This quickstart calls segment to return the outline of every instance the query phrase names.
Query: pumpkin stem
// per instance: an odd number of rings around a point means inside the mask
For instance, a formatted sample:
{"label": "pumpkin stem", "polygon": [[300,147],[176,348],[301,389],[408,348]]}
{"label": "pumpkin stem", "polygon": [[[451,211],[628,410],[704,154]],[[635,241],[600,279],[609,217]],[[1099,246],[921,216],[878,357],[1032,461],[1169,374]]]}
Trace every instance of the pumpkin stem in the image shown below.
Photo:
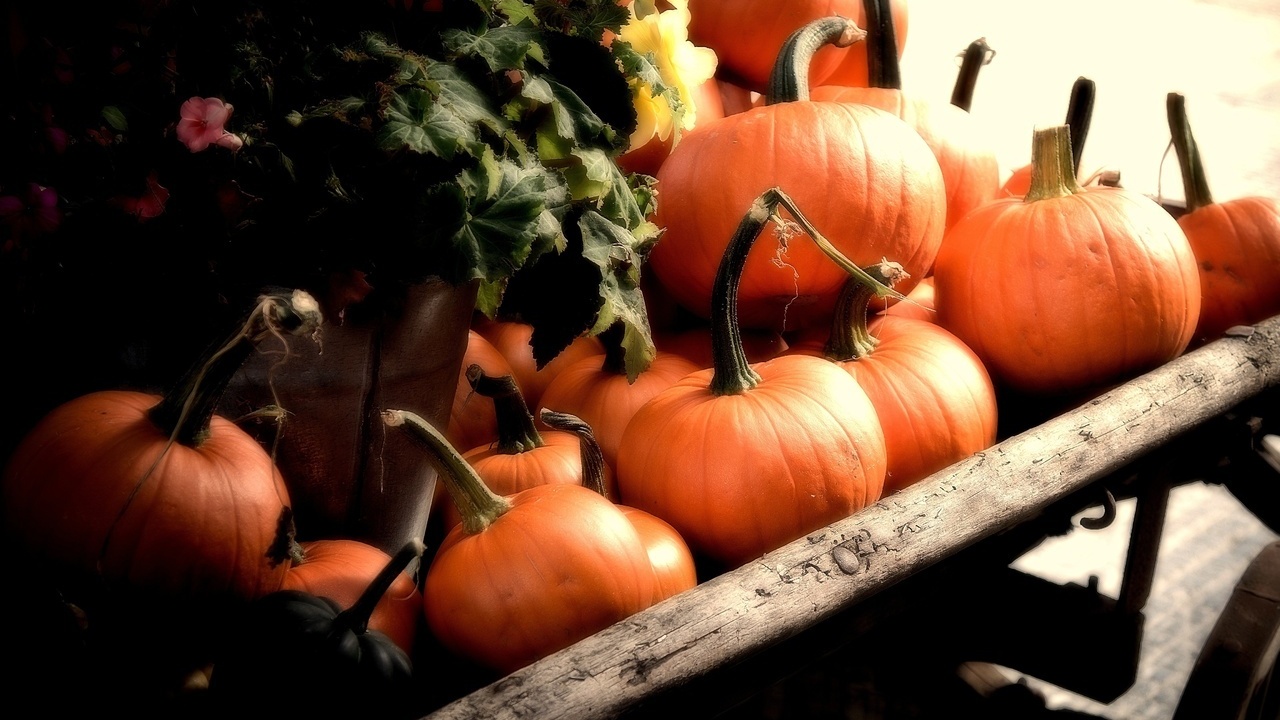
{"label": "pumpkin stem", "polygon": [[[725,250],[718,268],[713,288],[711,314],[713,363],[714,371],[709,390],[716,395],[741,394],[756,386],[760,379],[747,360],[742,344],[736,309],[739,282],[750,250],[766,225],[774,219],[783,229],[797,224],[814,242],[824,254],[844,270],[867,284],[878,297],[891,296],[902,300],[904,296],[881,282],[854,264],[827,240],[798,209],[793,200],[777,187],[765,191],[752,204]],[[777,216],[777,209],[781,204],[792,216],[794,224]]]}
{"label": "pumpkin stem", "polygon": [[1064,124],[1036,129],[1033,135],[1032,172],[1030,187],[1023,201],[1028,202],[1067,196],[1081,191],[1075,175],[1069,126]]}
{"label": "pumpkin stem", "polygon": [[539,415],[545,424],[555,429],[576,434],[580,441],[580,454],[583,473],[583,484],[608,499],[608,494],[604,479],[605,460],[592,428],[587,422],[572,414],[558,412],[544,408]]}
{"label": "pumpkin stem", "polygon": [[208,350],[182,377],[149,412],[149,418],[163,433],[186,446],[197,447],[207,438],[211,419],[218,403],[234,374],[248,358],[257,344],[269,336],[283,339],[285,335],[303,336],[315,334],[323,321],[318,302],[302,289],[265,294],[259,297],[258,303],[225,342]]}
{"label": "pumpkin stem", "polygon": [[[835,308],[831,331],[824,350],[826,357],[835,361],[847,361],[859,359],[872,353],[880,341],[869,333],[867,321],[870,303],[875,294],[874,289],[856,277],[851,277],[843,286]],[[864,268],[869,275],[890,288],[910,276],[899,263],[883,260],[879,263]]]}
{"label": "pumpkin stem", "polygon": [[358,635],[365,634],[368,630],[368,623],[376,607],[392,584],[411,562],[421,557],[425,549],[422,540],[416,538],[411,540],[392,557],[352,606],[341,612],[335,618],[332,625],[334,633],[349,630]]}
{"label": "pumpkin stem", "polygon": [[783,44],[773,66],[765,98],[766,104],[770,105],[788,102],[809,100],[809,70],[813,55],[825,45],[830,44],[839,47],[846,47],[867,38],[867,33],[849,19],[837,16],[816,19],[794,31]]}
{"label": "pumpkin stem", "polygon": [[897,51],[896,34],[890,6],[890,0],[864,0],[863,4],[867,25],[866,39],[867,45],[868,87],[902,90],[900,66]]}
{"label": "pumpkin stem", "polygon": [[1073,170],[1078,177],[1085,140],[1090,128],[1096,91],[1096,83],[1091,79],[1081,76],[1073,84],[1066,117],[1066,123],[1069,127],[1072,146]]}
{"label": "pumpkin stem", "polygon": [[605,349],[605,355],[601,371],[612,374],[626,375],[626,351],[623,345],[625,328],[622,322],[616,322],[598,335]]}
{"label": "pumpkin stem", "polygon": [[542,446],[544,442],[536,427],[526,402],[513,376],[507,375],[497,377],[488,375],[478,364],[472,364],[467,369],[466,376],[474,391],[494,401],[498,430],[497,452],[504,454],[519,454]]}
{"label": "pumpkin stem", "polygon": [[475,534],[483,531],[512,506],[508,500],[492,492],[469,464],[438,430],[420,416],[410,411],[398,410],[384,410],[382,414],[383,420],[388,427],[402,427],[411,439],[427,450],[427,458],[445,485],[446,489],[462,517],[462,528],[469,534]]}
{"label": "pumpkin stem", "polygon": [[1168,93],[1167,98],[1167,112],[1172,141],[1178,159],[1183,181],[1186,209],[1189,212],[1214,203],[1198,148],[1190,127],[1185,104],[1185,97],[1178,93]]}
{"label": "pumpkin stem", "polygon": [[982,67],[990,63],[997,53],[990,47],[985,38],[979,38],[971,43],[964,52],[951,99],[951,104],[956,106],[966,111],[970,111],[978,77]]}

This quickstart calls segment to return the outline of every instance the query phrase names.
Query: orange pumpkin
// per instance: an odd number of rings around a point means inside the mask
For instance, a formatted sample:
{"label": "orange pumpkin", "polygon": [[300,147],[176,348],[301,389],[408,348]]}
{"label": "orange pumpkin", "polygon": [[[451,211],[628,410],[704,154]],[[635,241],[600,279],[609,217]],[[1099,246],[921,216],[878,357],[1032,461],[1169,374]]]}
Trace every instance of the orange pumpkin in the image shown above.
{"label": "orange pumpkin", "polygon": [[[868,323],[868,304],[873,294],[857,280],[851,280],[831,331],[812,331],[794,340],[788,353],[825,357],[849,373],[870,398],[885,433],[887,467],[884,494],[895,492],[996,443],[997,403],[993,383],[978,357],[958,338],[934,323],[903,317],[881,316]],[[891,285],[901,268],[887,262],[866,269],[874,276]]]}
{"label": "orange pumpkin", "polygon": [[[755,203],[726,249],[716,283],[716,302],[713,317],[715,357],[714,369],[695,372],[654,397],[634,415],[623,436],[618,459],[618,486],[622,502],[657,516],[674,526],[694,552],[732,568],[822,526],[878,500],[884,481],[884,435],[868,397],[848,374],[825,360],[803,356],[785,356],[754,365],[746,363],[733,314],[739,279],[755,239],[774,215],[782,194],[772,190]],[[793,216],[812,236],[817,234],[792,202],[784,201]],[[827,243],[823,249],[853,271],[859,270]]]}
{"label": "orange pumpkin", "polygon": [[[327,597],[345,609],[353,606],[392,558],[382,550],[358,540],[335,538],[314,540],[301,543],[301,558],[296,560],[284,577],[282,589],[305,592],[318,597]],[[422,612],[422,599],[414,580],[402,571],[379,601],[369,619],[368,629],[380,631],[407,653],[412,654]]]}
{"label": "orange pumpkin", "polygon": [[880,315],[910,318],[935,323],[937,322],[935,281],[931,275],[923,279],[906,297],[906,300],[891,305],[881,311]]}
{"label": "orange pumpkin", "polygon": [[469,330],[467,344],[459,371],[458,381],[450,413],[446,436],[455,447],[471,448],[489,444],[498,438],[497,419],[493,404],[476,396],[466,375],[467,369],[472,365],[478,365],[485,373],[495,376],[510,375],[514,373],[505,357],[487,340],[474,330]]}
{"label": "orange pumpkin", "polygon": [[[892,50],[894,29],[891,16],[883,13],[888,0],[866,0],[867,12],[878,20],[866,26],[870,73],[867,88],[824,85],[813,88],[811,98],[816,101],[860,103],[881,109],[897,116],[919,133],[934,154],[940,167],[946,192],[946,227],[950,227],[971,210],[995,198],[999,189],[999,167],[994,150],[986,140],[980,126],[967,111],[947,102],[936,102],[903,92],[897,56]],[[894,255],[886,253],[885,257],[895,259]]]}
{"label": "orange pumpkin", "polygon": [[501,320],[481,322],[474,328],[491,343],[507,360],[525,401],[531,406],[537,406],[545,389],[563,368],[582,358],[603,353],[603,344],[593,336],[580,336],[556,356],[540,367],[534,356],[532,344],[533,327],[521,322]]}
{"label": "orange pumpkin", "polygon": [[603,355],[586,358],[564,369],[545,391],[541,402],[544,408],[579,417],[591,427],[609,467],[615,468],[617,451],[623,433],[635,412],[653,396],[699,368],[691,361],[680,355],[659,351],[649,366],[632,381],[623,370],[621,344],[609,343],[607,352]]}
{"label": "orange pumpkin", "polygon": [[[687,543],[671,525],[651,514],[630,506],[617,505],[636,529],[647,552],[655,574],[655,603],[695,586],[697,582],[696,564]],[[583,470],[583,485],[612,500],[604,479],[605,458],[591,426],[580,418],[571,414],[542,410],[541,417],[544,422],[559,429],[579,435]]]}
{"label": "orange pumpkin", "polygon": [[[583,475],[578,438],[572,433],[557,430],[539,431],[525,401],[511,376],[492,377],[477,366],[467,368],[468,377],[477,394],[492,401],[497,413],[499,434],[497,442],[469,449],[463,456],[489,489],[500,495],[510,495],[537,485],[562,483],[581,484]],[[439,497],[438,508],[445,532],[462,521],[462,515],[450,496],[446,494]]]}
{"label": "orange pumpkin", "polygon": [[321,322],[317,303],[307,294],[265,296],[226,344],[213,348],[163,397],[136,391],[104,390],[77,397],[53,409],[32,428],[12,453],[3,475],[3,530],[10,547],[19,557],[47,570],[58,587],[108,588],[106,603],[133,618],[146,617],[146,627],[137,627],[137,637],[154,632],[164,642],[176,641],[189,651],[211,631],[247,602],[279,589],[288,569],[293,527],[287,487],[270,455],[249,434],[213,411],[231,376],[253,350],[256,338],[288,333],[311,334]]}
{"label": "orange pumpkin", "polygon": [[974,211],[950,231],[934,270],[940,323],[974,350],[998,384],[1032,394],[1067,394],[1122,380],[1177,357],[1189,344],[1200,309],[1199,279],[1194,256],[1183,232],[1167,212],[1148,197],[1122,188],[1079,186],[1075,180],[1067,126],[1063,125],[1035,132],[1032,190],[1023,198],[998,199]]}
{"label": "orange pumpkin", "polygon": [[1244,197],[1218,202],[1213,200],[1186,112],[1184,96],[1171,92],[1167,99],[1168,120],[1183,179],[1187,212],[1178,219],[1198,262],[1202,303],[1194,339],[1198,343],[1216,340],[1231,326],[1252,324],[1280,313],[1280,201],[1266,197]]}
{"label": "orange pumpkin", "polygon": [[[912,276],[902,289],[905,293],[932,263],[942,239],[946,200],[939,164],[919,135],[899,119],[867,105],[809,101],[805,88],[790,81],[802,77],[807,58],[801,49],[858,29],[838,17],[805,28],[778,63],[788,74],[770,98],[787,99],[706,124],[686,135],[659,171],[657,187],[661,197],[655,220],[666,232],[650,254],[649,266],[681,304],[699,316],[709,317],[715,271],[743,212],[769,187],[779,187],[792,195],[816,224],[835,240],[841,252],[862,266],[886,257],[898,258]],[[780,330],[827,322],[845,276],[818,251],[802,242],[783,245],[781,241],[757,245],[742,275],[738,310],[741,327]]]}
{"label": "orange pumpkin", "polygon": [[[719,59],[721,76],[750,90],[763,92],[767,86],[773,64],[788,37],[795,31],[817,19],[838,16],[848,18],[861,27],[867,26],[865,13],[860,0],[694,0],[690,5],[689,37],[694,44],[714,49]],[[809,72],[809,82],[849,85],[866,85],[867,63],[865,46],[855,43],[844,47],[825,48],[815,57]],[[905,46],[908,23],[907,0],[893,0],[893,12],[899,56]]]}
{"label": "orange pumpkin", "polygon": [[410,411],[386,410],[383,418],[388,425],[401,427],[427,449],[429,461],[441,470],[441,478],[458,506],[464,508],[463,523],[453,528],[442,542],[425,577],[422,593],[428,627],[446,649],[507,674],[642,610],[653,602],[655,577],[649,557],[633,524],[608,499],[582,485],[566,484],[540,485],[504,498],[492,493],[436,429]]}

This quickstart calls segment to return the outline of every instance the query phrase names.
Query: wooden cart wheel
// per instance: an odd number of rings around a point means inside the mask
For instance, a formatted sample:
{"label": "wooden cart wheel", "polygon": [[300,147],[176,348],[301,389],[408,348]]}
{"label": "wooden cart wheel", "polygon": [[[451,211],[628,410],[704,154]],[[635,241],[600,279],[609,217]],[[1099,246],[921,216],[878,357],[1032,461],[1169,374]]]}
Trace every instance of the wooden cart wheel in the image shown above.
{"label": "wooden cart wheel", "polygon": [[1276,662],[1280,649],[1280,540],[1263,548],[1246,569],[1202,649],[1182,694],[1173,720],[1190,720],[1204,718],[1220,718],[1224,720],[1274,720],[1280,717],[1280,678],[1276,678]]}

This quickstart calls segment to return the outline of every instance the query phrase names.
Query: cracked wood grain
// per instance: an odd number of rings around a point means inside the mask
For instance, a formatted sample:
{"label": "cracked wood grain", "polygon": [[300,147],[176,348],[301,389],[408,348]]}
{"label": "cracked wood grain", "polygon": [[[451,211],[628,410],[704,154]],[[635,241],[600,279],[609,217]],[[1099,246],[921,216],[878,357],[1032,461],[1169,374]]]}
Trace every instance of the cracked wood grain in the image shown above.
{"label": "cracked wood grain", "polygon": [[496,718],[615,718],[650,694],[681,685],[785,639],[975,543],[1035,516],[1048,505],[1161,447],[1179,435],[1280,383],[1280,319],[1279,315],[1253,327],[1252,333],[1233,333],[1112,390],[1068,412],[961,461],[865,509],[661,603],[429,714],[430,720]]}

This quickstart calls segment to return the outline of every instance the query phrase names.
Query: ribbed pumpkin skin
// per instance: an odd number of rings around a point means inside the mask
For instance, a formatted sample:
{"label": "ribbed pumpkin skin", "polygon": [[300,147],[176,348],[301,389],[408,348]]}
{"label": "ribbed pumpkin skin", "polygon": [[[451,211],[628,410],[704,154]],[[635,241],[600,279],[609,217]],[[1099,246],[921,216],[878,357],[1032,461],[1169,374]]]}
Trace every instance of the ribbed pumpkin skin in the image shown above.
{"label": "ribbed pumpkin skin", "polygon": [[1280,202],[1272,198],[1250,197],[1206,205],[1179,218],[1178,222],[1186,234],[1199,265],[1202,305],[1196,335],[1197,341],[1210,341],[1219,337],[1231,326],[1256,323],[1280,312]]}
{"label": "ribbed pumpkin skin", "polygon": [[714,396],[708,389],[713,370],[696,372],[657,396],[638,411],[625,431],[619,456],[618,483],[622,502],[660,517],[674,526],[694,552],[735,567],[878,500],[882,492],[885,469],[884,435],[871,402],[847,373],[826,360],[800,356],[784,356],[752,366],[763,379],[755,388],[737,395]]}
{"label": "ribbed pumpkin skin", "polygon": [[[17,448],[5,472],[3,490],[3,522],[6,534],[27,555],[80,574],[99,577],[123,590],[157,600],[231,602],[247,601],[279,589],[289,565],[269,559],[289,496],[278,469],[260,445],[230,421],[214,415],[209,428],[209,439],[196,449],[173,443],[129,504],[128,498],[169,441],[146,416],[161,398],[147,393],[111,390],[84,395],[55,408],[38,423]],[[99,555],[109,533],[111,538],[106,555]]]}
{"label": "ribbed pumpkin skin", "polygon": [[[870,322],[868,329],[880,342],[873,352],[860,359],[834,363],[848,372],[866,392],[876,410],[885,434],[887,466],[884,496],[902,489],[929,475],[994,444],[997,431],[997,403],[993,383],[978,357],[954,335],[933,323],[906,317],[883,316]],[[825,334],[796,341],[788,352],[822,356]]]}
{"label": "ribbed pumpkin skin", "polygon": [[618,506],[619,510],[632,522],[647,552],[655,573],[655,603],[697,586],[696,564],[686,542],[670,524],[651,514],[629,506]]}
{"label": "ribbed pumpkin skin", "polygon": [[649,557],[634,526],[611,501],[581,485],[544,485],[510,496],[513,507],[482,532],[470,536],[458,525],[446,536],[426,576],[423,594],[427,621],[433,633],[448,648],[492,668],[509,673],[648,607],[653,601],[655,579]]}
{"label": "ribbed pumpkin skin", "polygon": [[[657,188],[661,196],[655,221],[667,231],[650,254],[650,268],[683,306],[704,317],[709,317],[712,285],[724,250],[745,214],[759,195],[775,185],[790,195],[814,226],[854,263],[865,267],[886,257],[902,264],[911,277],[897,288],[906,294],[932,264],[942,240],[945,218],[945,190],[939,165],[923,139],[901,120],[881,110],[864,105],[799,101],[752,109],[693,130],[675,149],[659,171]],[[751,251],[739,285],[738,318],[743,328],[792,329],[827,320],[847,275],[808,241],[793,242],[778,265],[779,245],[766,235]]]}
{"label": "ribbed pumpkin skin", "polygon": [[[352,607],[391,559],[385,552],[366,543],[343,538],[317,540],[301,543],[306,561],[292,566],[284,578],[282,589],[299,591],[334,600],[343,610]],[[368,629],[380,631],[407,653],[411,653],[422,613],[422,599],[414,581],[408,574],[401,573],[381,599],[369,619]]]}
{"label": "ribbed pumpkin skin", "polygon": [[637,376],[634,383],[629,382],[627,376],[602,369],[603,355],[585,358],[564,369],[549,386],[543,396],[542,407],[555,411],[575,415],[590,425],[608,466],[615,468],[618,449],[626,426],[639,408],[655,395],[700,368],[691,361],[677,354],[658,352],[649,367]]}
{"label": "ribbed pumpkin skin", "polygon": [[899,90],[886,88],[843,87],[827,85],[813,88],[810,96],[812,101],[846,102],[861,103],[884,110],[900,118],[919,133],[938,160],[946,188],[946,227],[950,227],[971,210],[995,198],[1000,190],[999,167],[994,151],[981,135],[977,124],[969,113],[954,105],[910,97]]}
{"label": "ribbed pumpkin skin", "polygon": [[934,271],[940,324],[955,334],[980,357],[994,381],[1024,392],[1049,394],[1068,393],[1123,379],[1153,368],[1178,356],[1190,342],[1200,310],[1200,286],[1195,259],[1184,233],[1170,215],[1147,197],[1121,188],[1090,187],[1069,196],[1028,202],[1016,198],[999,199],[971,213],[948,234]]}
{"label": "ribbed pumpkin skin", "polygon": [[[867,27],[862,0],[692,0],[689,4],[690,17],[689,36],[691,43],[715,50],[721,67],[746,88],[763,92],[779,50],[790,34],[813,20],[837,15],[853,19],[861,29]],[[825,47],[814,55],[810,70],[810,82],[863,86],[867,84],[866,44],[859,42],[845,48]],[[899,57],[905,45],[908,25],[907,4],[905,0],[897,0],[891,4]]]}

